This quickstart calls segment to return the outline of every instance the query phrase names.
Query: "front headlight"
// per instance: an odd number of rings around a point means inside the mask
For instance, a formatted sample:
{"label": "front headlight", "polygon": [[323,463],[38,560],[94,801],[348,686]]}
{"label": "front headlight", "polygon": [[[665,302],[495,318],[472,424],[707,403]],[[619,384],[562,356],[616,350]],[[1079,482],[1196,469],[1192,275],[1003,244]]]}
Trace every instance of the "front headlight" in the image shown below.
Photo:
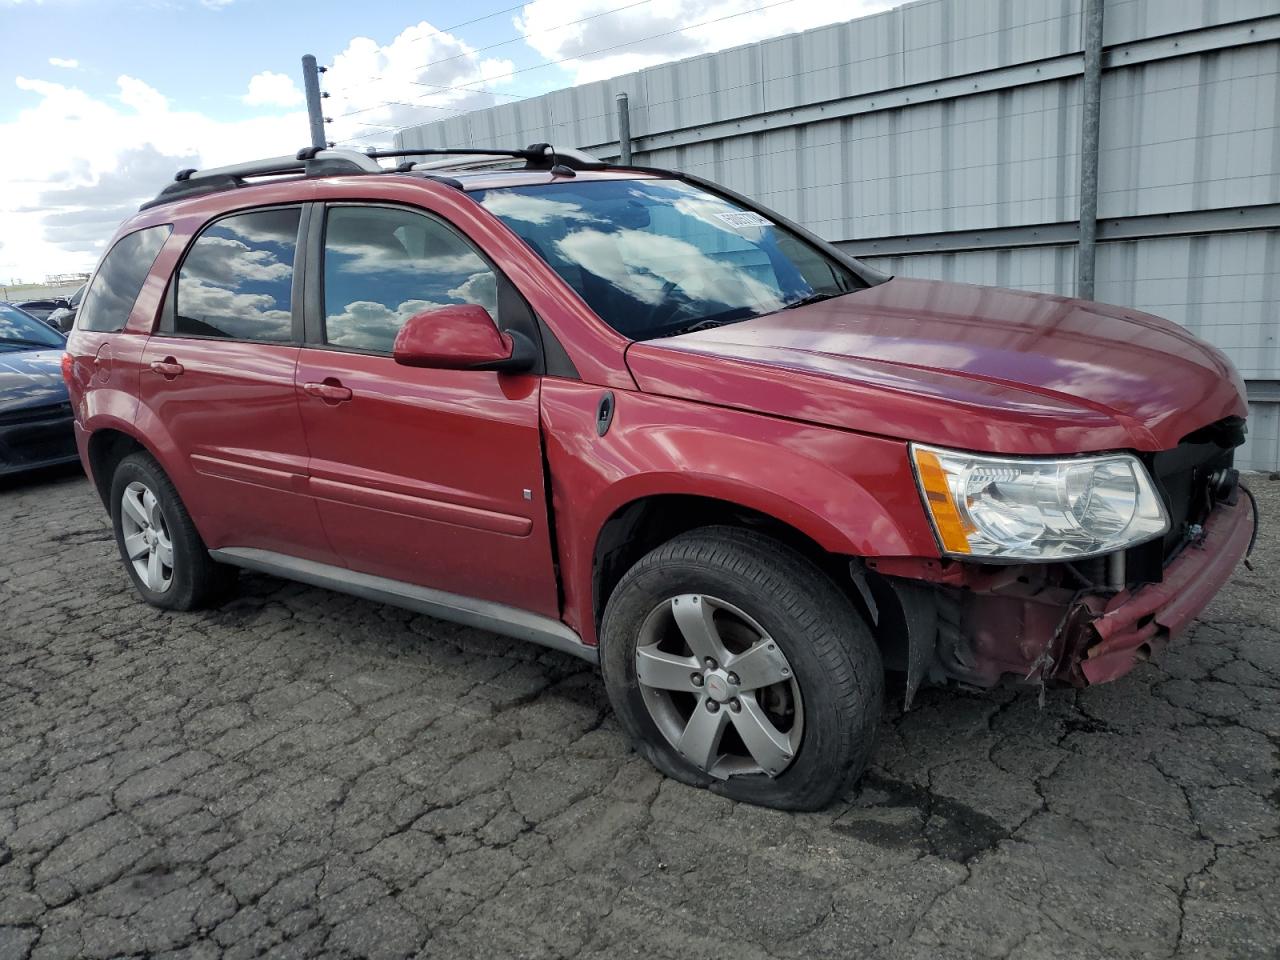
{"label": "front headlight", "polygon": [[1133,455],[1121,454],[1074,458],[995,457],[912,444],[910,448],[919,488],[944,554],[993,560],[1070,560],[1114,552],[1163,535],[1169,528],[1168,516],[1144,466]]}

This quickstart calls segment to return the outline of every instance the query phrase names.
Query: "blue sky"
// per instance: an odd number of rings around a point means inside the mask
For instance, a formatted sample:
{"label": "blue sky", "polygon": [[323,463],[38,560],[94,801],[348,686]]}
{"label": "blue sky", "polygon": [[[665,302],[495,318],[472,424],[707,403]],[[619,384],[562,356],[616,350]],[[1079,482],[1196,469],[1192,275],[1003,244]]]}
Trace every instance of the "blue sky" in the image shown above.
{"label": "blue sky", "polygon": [[0,144],[30,146],[39,153],[0,149],[0,282],[41,279],[48,274],[91,269],[117,225],[179,170],[289,153],[309,141],[301,91],[300,57],[310,52],[331,69],[323,78],[331,140],[357,147],[389,143],[396,129],[732,46],[886,9],[902,0],[560,0],[393,3],[280,0],[0,0]]}

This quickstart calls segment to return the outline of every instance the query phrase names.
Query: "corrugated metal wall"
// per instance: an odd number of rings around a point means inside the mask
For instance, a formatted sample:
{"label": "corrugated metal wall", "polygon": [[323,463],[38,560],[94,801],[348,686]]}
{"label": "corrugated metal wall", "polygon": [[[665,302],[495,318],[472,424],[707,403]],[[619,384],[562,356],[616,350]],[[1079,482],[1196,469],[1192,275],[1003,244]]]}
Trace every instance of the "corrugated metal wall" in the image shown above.
{"label": "corrugated metal wall", "polygon": [[[604,157],[618,156],[615,95],[628,93],[635,163],[685,168],[755,197],[888,272],[1073,294],[1079,194],[1082,0],[920,0],[881,14],[666,65],[406,130],[397,137],[403,147],[548,142],[575,144]],[[1097,298],[1158,313],[1192,329],[1227,352],[1250,384],[1252,437],[1240,464],[1257,469],[1280,468],[1280,0],[1107,0],[1101,124]]]}

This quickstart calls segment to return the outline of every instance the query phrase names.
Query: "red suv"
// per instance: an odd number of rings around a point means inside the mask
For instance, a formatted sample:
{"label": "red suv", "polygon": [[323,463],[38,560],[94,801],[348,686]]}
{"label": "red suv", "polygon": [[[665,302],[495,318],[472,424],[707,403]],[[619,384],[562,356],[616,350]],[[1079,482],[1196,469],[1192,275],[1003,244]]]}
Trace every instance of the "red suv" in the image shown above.
{"label": "red suv", "polygon": [[906,702],[925,679],[989,687],[1005,677],[1082,685],[1116,679],[1187,626],[1227,579],[1252,542],[1256,513],[1231,464],[1247,414],[1241,381],[1224,355],[1173,324],[1132,310],[1059,297],[883,276],[777,214],[688,173],[607,165],[584,154],[539,145],[516,151],[319,152],[198,172],[186,170],[122,227],[94,276],[65,359],[82,461],[109,510],[126,571],[148,603],[181,611],[222,597],[238,567],[304,581],[533,641],[599,663],[617,717],[640,751],[669,776],[742,800],[785,808],[819,808],[861,772],[874,748],[887,668],[905,674]]}

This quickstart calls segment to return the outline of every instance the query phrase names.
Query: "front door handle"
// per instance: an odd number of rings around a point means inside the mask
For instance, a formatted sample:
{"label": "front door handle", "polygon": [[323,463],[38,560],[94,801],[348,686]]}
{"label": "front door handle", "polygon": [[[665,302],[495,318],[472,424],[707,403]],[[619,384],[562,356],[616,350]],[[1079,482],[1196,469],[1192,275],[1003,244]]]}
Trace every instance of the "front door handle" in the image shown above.
{"label": "front door handle", "polygon": [[150,370],[163,376],[168,380],[172,380],[183,373],[185,368],[171,356],[162,360],[152,361],[150,364]]}
{"label": "front door handle", "polygon": [[322,382],[308,382],[303,384],[303,390],[307,395],[318,398],[331,405],[351,400],[353,395],[351,389],[344,386],[336,378],[327,378]]}

